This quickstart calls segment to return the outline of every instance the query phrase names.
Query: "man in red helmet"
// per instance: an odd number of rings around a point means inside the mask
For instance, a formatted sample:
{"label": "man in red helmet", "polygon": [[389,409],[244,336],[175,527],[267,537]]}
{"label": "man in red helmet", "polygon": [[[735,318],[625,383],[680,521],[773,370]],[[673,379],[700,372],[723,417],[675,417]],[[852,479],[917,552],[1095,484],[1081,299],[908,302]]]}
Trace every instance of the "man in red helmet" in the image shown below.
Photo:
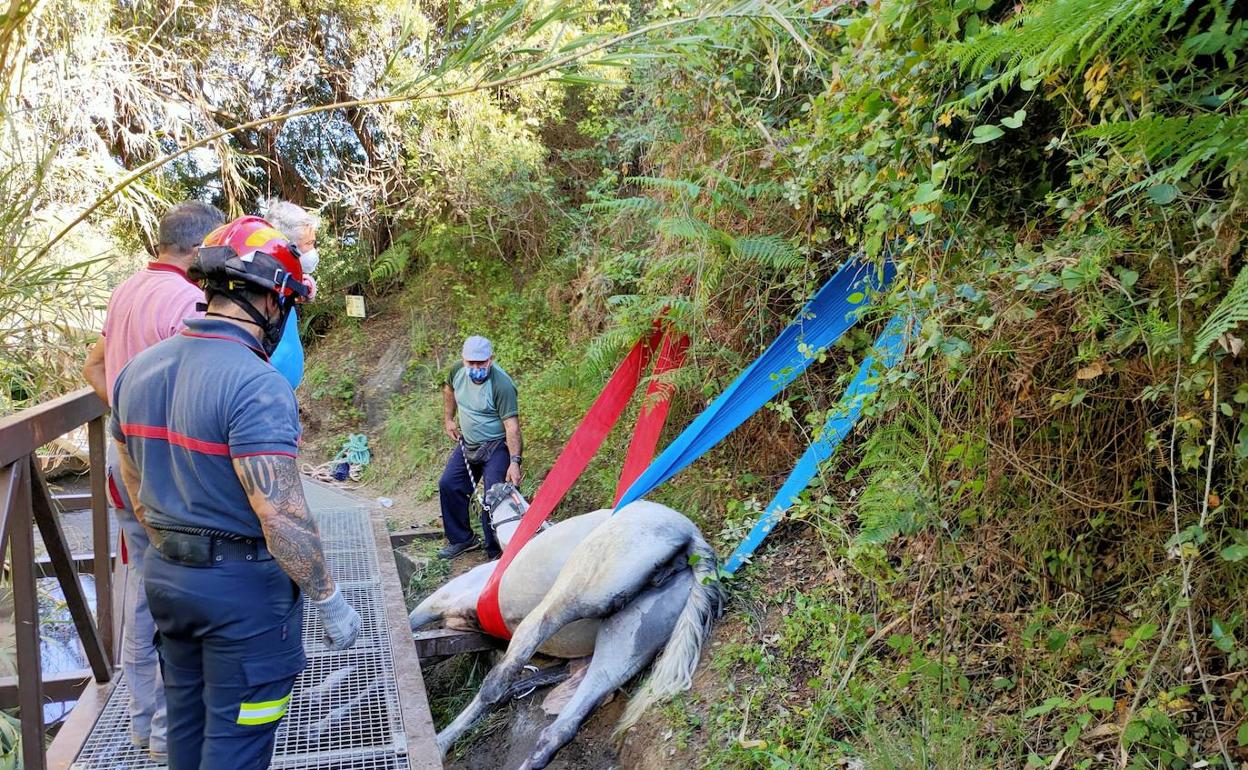
{"label": "man in red helmet", "polygon": [[207,301],[205,318],[187,320],[185,331],[140,353],[117,375],[109,430],[117,442],[123,479],[151,543],[144,574],[149,605],[158,630],[168,710],[169,765],[174,770],[260,769],[269,767],[276,729],[287,708],[293,684],[306,662],[301,638],[303,593],[314,602],[330,650],[352,646],[362,623],[329,574],[316,525],[307,507],[296,462],[300,429],[294,394],[288,382],[268,362],[294,303],[307,296],[296,247],[261,218],[244,216],[207,235],[187,275],[202,284]]}
{"label": "man in red helmet", "polygon": [[[174,206],[160,219],[155,261],[123,282],[112,294],[98,342],[89,353],[82,374],[103,401],[111,404],[111,386],[124,365],[142,350],[183,330],[186,319],[200,316],[196,306],[204,300],[202,289],[187,279],[186,272],[205,236],[225,222],[225,216],[215,207],[194,199]],[[142,583],[143,559],[148,543],[146,532],[134,516],[121,479],[116,448],[109,444],[106,460],[107,489],[124,540],[127,557],[121,620],[125,631],[121,652],[121,668],[129,696],[131,741],[138,747],[146,747],[154,763],[166,763],[166,709],[158,657],[153,640],[156,631]]]}

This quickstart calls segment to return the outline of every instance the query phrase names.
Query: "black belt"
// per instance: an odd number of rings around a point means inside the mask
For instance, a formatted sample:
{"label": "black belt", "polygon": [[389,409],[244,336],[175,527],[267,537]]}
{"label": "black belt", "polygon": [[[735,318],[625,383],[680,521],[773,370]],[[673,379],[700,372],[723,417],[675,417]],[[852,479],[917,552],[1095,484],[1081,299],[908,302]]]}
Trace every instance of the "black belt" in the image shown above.
{"label": "black belt", "polygon": [[208,566],[227,561],[265,561],[273,558],[262,539],[248,538],[222,531],[186,528],[173,529],[162,527],[154,527],[153,546],[167,559],[173,562],[190,566]]}

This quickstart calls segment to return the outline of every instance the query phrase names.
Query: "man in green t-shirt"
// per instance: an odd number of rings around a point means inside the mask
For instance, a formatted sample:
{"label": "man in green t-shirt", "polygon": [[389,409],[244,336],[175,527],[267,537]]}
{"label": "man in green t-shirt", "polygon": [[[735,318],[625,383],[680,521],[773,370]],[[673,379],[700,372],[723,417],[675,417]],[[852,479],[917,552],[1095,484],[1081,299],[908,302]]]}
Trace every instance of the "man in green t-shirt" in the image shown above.
{"label": "man in green t-shirt", "polygon": [[[453,366],[443,386],[445,432],[456,444],[438,485],[444,528],[449,544],[439,551],[439,558],[450,559],[479,545],[469,520],[469,502],[476,481],[483,481],[485,489],[505,480],[518,486],[522,477],[522,441],[518,412],[517,390],[510,376],[494,362],[492,343],[483,336],[471,336],[464,342],[461,361]],[[482,523],[487,558],[500,556],[501,550],[483,510]]]}

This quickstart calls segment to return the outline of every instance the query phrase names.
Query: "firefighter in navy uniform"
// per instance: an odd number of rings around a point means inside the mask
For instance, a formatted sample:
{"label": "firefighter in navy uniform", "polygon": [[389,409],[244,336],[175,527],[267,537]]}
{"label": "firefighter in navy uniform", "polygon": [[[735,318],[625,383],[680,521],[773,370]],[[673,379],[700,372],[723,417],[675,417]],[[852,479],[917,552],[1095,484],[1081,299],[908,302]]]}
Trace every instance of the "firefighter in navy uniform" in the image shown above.
{"label": "firefighter in navy uniform", "polygon": [[185,331],[141,352],[122,370],[115,385],[110,430],[118,445],[122,474],[137,515],[152,539],[145,567],[146,590],[157,629],[168,706],[169,764],[172,770],[260,770],[269,767],[277,725],[286,712],[294,681],[306,664],[301,638],[304,594],[314,603],[330,649],[351,647],[360,631],[360,619],[329,575],[317,528],[307,507],[296,462],[300,427],[291,385],[267,362],[295,302],[306,296],[297,249],[282,234],[257,217],[242,217],[209,233],[187,275],[205,288],[207,316],[188,321]]}

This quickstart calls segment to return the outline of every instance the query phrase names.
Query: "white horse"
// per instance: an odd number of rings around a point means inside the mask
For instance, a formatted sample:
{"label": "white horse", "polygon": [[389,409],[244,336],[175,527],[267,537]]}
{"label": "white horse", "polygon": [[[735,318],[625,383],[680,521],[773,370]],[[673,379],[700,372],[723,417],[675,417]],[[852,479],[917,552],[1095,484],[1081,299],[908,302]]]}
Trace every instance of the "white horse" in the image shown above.
{"label": "white horse", "polygon": [[[712,620],[719,615],[724,599],[714,552],[691,521],[674,510],[652,502],[638,500],[613,516],[609,508],[566,519],[537,534],[517,555],[502,578],[498,594],[502,615],[514,633],[503,658],[487,675],[474,699],[437,737],[442,756],[481,717],[500,704],[534,652],[568,660],[593,655],[584,678],[555,721],[544,729],[521,770],[544,768],[559,749],[569,742],[594,708],[648,664],[663,649],[651,675],[628,706],[616,730],[616,735],[630,728],[653,702],[688,689]],[[413,631],[440,619],[458,627],[478,628],[477,601],[496,563],[491,561],[455,578],[420,603],[409,616]],[[493,528],[504,546],[518,527],[525,503],[512,486],[499,484],[487,494]]]}

